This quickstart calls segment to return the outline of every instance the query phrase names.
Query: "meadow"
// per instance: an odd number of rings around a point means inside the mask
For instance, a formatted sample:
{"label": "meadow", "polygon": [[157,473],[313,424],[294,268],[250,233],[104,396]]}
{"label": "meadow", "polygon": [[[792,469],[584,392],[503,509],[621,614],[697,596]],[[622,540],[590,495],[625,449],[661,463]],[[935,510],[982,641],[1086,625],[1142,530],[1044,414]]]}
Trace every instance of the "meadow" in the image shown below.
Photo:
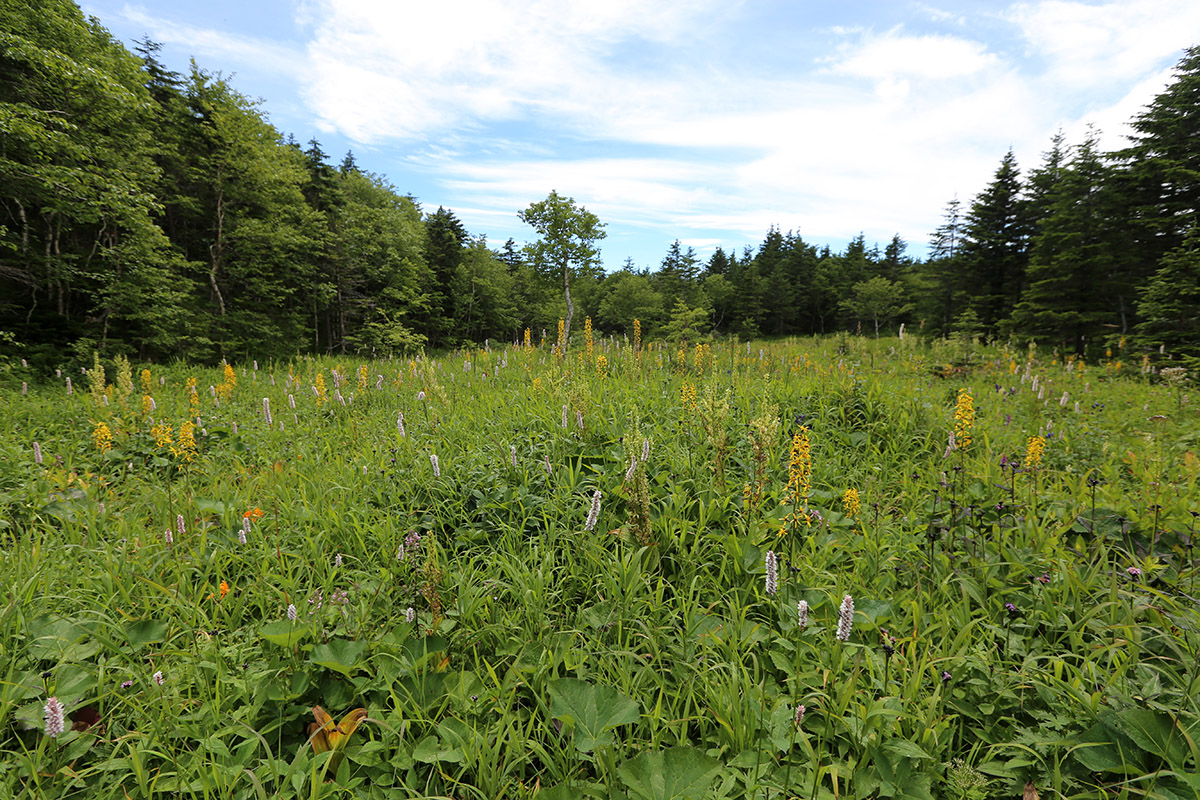
{"label": "meadow", "polygon": [[1200,418],[1186,378],[1117,348],[1099,362],[958,341],[840,338],[681,346],[586,338],[565,353],[529,342],[412,359],[310,358],[207,368],[105,361],[43,374],[13,363],[0,378],[0,537],[0,797],[598,798],[1200,798],[1196,561]]}

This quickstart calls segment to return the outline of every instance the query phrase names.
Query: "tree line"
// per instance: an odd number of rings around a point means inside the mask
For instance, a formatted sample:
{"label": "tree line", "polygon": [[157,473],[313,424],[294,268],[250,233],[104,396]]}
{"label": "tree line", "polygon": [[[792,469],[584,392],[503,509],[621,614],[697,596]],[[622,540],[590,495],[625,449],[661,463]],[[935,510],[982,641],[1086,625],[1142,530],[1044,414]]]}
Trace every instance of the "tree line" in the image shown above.
{"label": "tree line", "polygon": [[1084,354],[1123,338],[1185,358],[1200,358],[1200,147],[1200,47],[1187,50],[1172,82],[1133,122],[1131,145],[1115,153],[1100,152],[1095,132],[1071,146],[1058,134],[1038,166],[1023,176],[1011,151],[1003,157],[992,181],[967,205],[952,199],[923,259],[908,257],[907,244],[897,235],[881,250],[858,235],[839,253],[772,227],[760,244],[701,258],[677,239],[654,270],[627,264],[610,275],[598,263],[603,222],[557,192],[520,212],[533,241],[495,246],[469,233],[451,209],[428,210],[347,155],[336,164],[314,138],[304,145],[270,125],[260,104],[237,92],[224,77],[193,64],[185,75],[163,67],[157,44],[146,39],[130,51],[69,0],[1,0],[0,43],[0,338],[35,361],[89,356],[93,350],[148,359],[284,358],[301,352],[376,354],[521,338],[524,329],[555,339],[558,320],[587,315],[602,332],[629,333],[638,318],[647,335],[760,337],[858,330],[875,336],[901,323],[932,337],[954,333],[1030,340]]}

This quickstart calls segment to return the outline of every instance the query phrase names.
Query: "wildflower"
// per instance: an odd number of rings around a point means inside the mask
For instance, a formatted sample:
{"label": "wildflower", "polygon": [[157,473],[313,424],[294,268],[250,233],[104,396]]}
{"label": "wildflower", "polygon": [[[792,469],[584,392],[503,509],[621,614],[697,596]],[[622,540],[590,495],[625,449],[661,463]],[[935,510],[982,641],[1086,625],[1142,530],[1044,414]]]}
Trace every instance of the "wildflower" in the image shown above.
{"label": "wildflower", "polygon": [[972,442],[971,432],[975,419],[975,413],[972,396],[967,388],[960,389],[955,412],[955,438],[958,448],[966,449]]}
{"label": "wildflower", "polygon": [[839,610],[836,637],[839,641],[844,642],[848,641],[852,628],[853,623],[854,605],[852,596],[848,594],[844,596]]}
{"label": "wildflower", "polygon": [[648,461],[649,454],[650,450],[650,441],[647,437],[643,442],[641,459],[643,462]]}
{"label": "wildflower", "polygon": [[563,404],[562,411],[562,418],[561,425],[564,430],[568,427],[568,406]]}
{"label": "wildflower", "polygon": [[949,683],[952,677],[948,671],[942,671],[941,678],[944,685]]}
{"label": "wildflower", "polygon": [[288,396],[289,406],[291,410],[295,410],[296,406],[295,405],[295,399],[293,394],[289,393]]}
{"label": "wildflower", "polygon": [[438,458],[436,454],[430,454],[430,458],[434,476],[435,478],[440,477],[440,468]]}
{"label": "wildflower", "polygon": [[1131,576],[1132,578],[1136,578],[1142,575],[1142,571],[1140,568],[1131,566],[1126,569],[1127,574]]}
{"label": "wildflower", "polygon": [[774,595],[778,589],[778,571],[777,556],[773,550],[768,550],[765,557],[765,590],[767,594]]}
{"label": "wildflower", "polygon": [[601,499],[601,491],[597,489],[593,495],[590,509],[587,518],[585,526],[585,530],[589,531],[593,530],[597,522],[600,509]]}
{"label": "wildflower", "polygon": [[41,450],[40,445],[37,441],[33,441],[33,449],[35,461],[36,464],[41,465],[43,462],[43,458]]}
{"label": "wildflower", "polygon": [[269,398],[264,397],[262,401],[263,414],[267,425],[272,426],[272,417],[270,409]]}
{"label": "wildflower", "polygon": [[638,462],[637,458],[633,457],[625,474],[624,481],[625,483],[629,483],[632,479],[634,475]]}
{"label": "wildflower", "polygon": [[109,427],[105,422],[100,422],[95,427],[93,433],[93,440],[97,449],[103,454],[108,452],[112,448],[113,442],[113,437]]}
{"label": "wildflower", "polygon": [[162,686],[165,682],[165,678],[163,672],[160,670],[154,673],[152,677],[153,682],[158,686]]}
{"label": "wildflower", "polygon": [[1040,584],[1045,585],[1049,584],[1052,581],[1048,573],[1044,573],[1036,579]]}
{"label": "wildflower", "polygon": [[171,529],[166,529],[164,535],[164,541],[167,546],[171,546],[173,543],[173,535]]}
{"label": "wildflower", "polygon": [[334,563],[335,567],[339,568],[343,566],[343,555],[340,553],[336,553]]}
{"label": "wildflower", "polygon": [[416,617],[416,613],[414,608],[410,606],[405,611],[405,620],[407,623],[411,623],[415,622]]}
{"label": "wildflower", "polygon": [[291,622],[297,621],[298,617],[298,613],[296,608],[294,604],[289,603],[286,611],[287,619]]}
{"label": "wildflower", "polygon": [[121,683],[120,686],[121,689],[126,689],[131,688],[133,684],[133,680],[126,680]]}
{"label": "wildflower", "polygon": [[576,410],[576,417],[577,425],[579,430],[584,430],[583,415],[581,410]]}
{"label": "wildflower", "polygon": [[1026,466],[1032,469],[1039,466],[1044,452],[1046,441],[1044,437],[1040,436],[1029,437],[1025,460]]}
{"label": "wildflower", "polygon": [[550,462],[548,454],[544,454],[544,459],[543,466],[548,477],[552,474],[552,466]]}
{"label": "wildflower", "polygon": [[409,531],[404,540],[404,545],[408,548],[412,550],[419,548],[421,541],[421,536],[415,529]]}
{"label": "wildflower", "polygon": [[426,395],[424,391],[419,391],[417,398],[418,401],[424,401],[426,397]]}
{"label": "wildflower", "polygon": [[1018,613],[1017,608],[1013,603],[1008,602],[1003,606],[1010,616],[1014,616]]}
{"label": "wildflower", "polygon": [[797,605],[798,621],[798,626],[801,631],[805,630],[809,623],[809,612],[810,610],[808,602],[804,600],[800,600]]}
{"label": "wildflower", "polygon": [[510,445],[510,460],[511,464],[514,468],[518,466],[516,446],[514,445]]}
{"label": "wildflower", "polygon": [[846,490],[843,497],[843,505],[845,512],[848,516],[854,516],[858,514],[861,506],[859,494],[856,488],[851,488]]}
{"label": "wildflower", "polygon": [[219,598],[217,599],[223,600],[230,591],[230,587],[227,581],[222,580],[219,585]]}
{"label": "wildflower", "polygon": [[73,395],[73,388],[70,376],[66,377],[66,392],[68,396]]}
{"label": "wildflower", "polygon": [[243,518],[257,521],[263,517],[264,513],[261,508],[257,507],[249,509],[243,513]]}
{"label": "wildflower", "polygon": [[64,732],[64,710],[62,705],[57,698],[52,696],[46,702],[44,707],[45,735],[51,738],[55,738]]}
{"label": "wildflower", "polygon": [[402,437],[406,436],[406,432],[404,424],[404,416],[402,411],[398,412],[397,425],[397,429],[400,436]]}
{"label": "wildflower", "polygon": [[247,538],[250,532],[251,522],[249,517],[244,517],[243,520],[242,527],[239,529],[238,536],[239,543],[243,545],[247,544]]}
{"label": "wildflower", "polygon": [[183,515],[179,514],[181,515],[177,515],[176,526],[177,532],[181,537],[186,534],[186,530],[185,523]]}
{"label": "wildflower", "polygon": [[805,715],[806,707],[803,705],[798,705],[795,712],[794,719],[794,723],[798,729],[801,727],[803,719]]}
{"label": "wildflower", "polygon": [[196,455],[197,449],[194,433],[195,428],[198,423],[194,424],[190,420],[181,424],[179,431],[177,446],[173,446],[171,450],[173,454],[187,462],[192,461]]}

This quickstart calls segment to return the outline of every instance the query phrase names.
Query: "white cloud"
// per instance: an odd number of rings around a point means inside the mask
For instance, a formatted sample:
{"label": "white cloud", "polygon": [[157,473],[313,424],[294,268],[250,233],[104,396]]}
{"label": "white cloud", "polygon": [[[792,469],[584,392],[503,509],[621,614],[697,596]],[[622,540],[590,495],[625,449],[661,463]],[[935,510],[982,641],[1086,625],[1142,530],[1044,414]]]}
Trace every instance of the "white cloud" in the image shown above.
{"label": "white cloud", "polygon": [[1193,44],[1200,29],[1200,4],[1192,0],[1116,0],[1098,3],[1073,0],[1042,0],[1042,2],[1020,3],[1013,7],[1009,16],[1019,27],[1033,54],[1045,59],[1049,67],[1048,81],[1076,87],[1105,87],[1115,80],[1123,82],[1161,67],[1164,58],[1177,59],[1183,49]]}
{"label": "white cloud", "polygon": [[163,44],[180,45],[191,55],[205,60],[211,59],[223,73],[242,65],[280,74],[292,74],[304,56],[294,49],[275,41],[180,23],[151,15],[143,7],[126,5],[120,13],[125,21],[141,26],[152,40]]}
{"label": "white cloud", "polygon": [[652,101],[657,92],[639,81],[631,81],[609,57],[615,47],[629,41],[671,47],[707,16],[729,13],[731,7],[714,0],[684,4],[661,3],[654,0],[621,0],[608,2],[539,0],[468,0],[456,3],[398,3],[391,0],[318,0],[304,6],[304,16],[317,30],[308,47],[313,66],[306,95],[324,122],[364,141],[438,133],[473,121],[511,119],[534,114],[556,114],[568,122],[621,102],[635,106]]}
{"label": "white cloud", "polygon": [[998,59],[982,43],[957,37],[924,35],[920,36],[903,35],[898,29],[881,36],[868,36],[864,42],[845,46],[845,55],[831,67],[836,72],[858,77],[885,80],[907,77],[930,80],[949,80],[976,74],[995,65]]}

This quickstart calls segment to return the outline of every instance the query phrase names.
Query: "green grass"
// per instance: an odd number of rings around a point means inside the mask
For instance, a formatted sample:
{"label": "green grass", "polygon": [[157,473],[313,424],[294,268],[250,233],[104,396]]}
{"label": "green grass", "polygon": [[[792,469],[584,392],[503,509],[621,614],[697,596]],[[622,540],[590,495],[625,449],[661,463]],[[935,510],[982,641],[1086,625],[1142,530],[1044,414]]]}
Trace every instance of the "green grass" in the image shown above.
{"label": "green grass", "polygon": [[[430,361],[299,360],[291,364],[233,365],[237,383],[225,400],[209,391],[223,382],[222,370],[150,366],[154,411],[144,415],[140,388],[95,394],[82,374],[68,396],[62,379],[9,368],[0,401],[0,576],[9,590],[0,611],[0,796],[63,797],[843,798],[1014,798],[1031,782],[1043,798],[1200,798],[1195,533],[1200,415],[1181,393],[1134,366],[1059,363],[1053,356],[905,341],[847,339],[716,345],[703,355],[599,341],[607,376],[574,351],[562,360],[542,349],[473,351]],[[804,427],[812,444],[811,525],[789,523],[788,464],[791,435]],[[359,706],[369,715],[340,752],[316,753],[308,742],[316,704],[337,718]],[[156,444],[150,427],[198,418],[193,461]],[[959,389],[969,389],[977,414],[969,447],[945,454]],[[766,430],[760,503],[748,509],[743,488],[757,474],[751,432]],[[67,706],[67,732],[51,740],[43,731],[43,704],[53,695]],[[838,607],[848,593],[857,607],[849,641],[835,639]],[[1015,467],[1037,434],[1047,435],[1041,465]],[[764,555],[780,555],[779,592],[766,594]],[[113,432],[113,448],[101,453],[92,434],[101,421]],[[859,514],[847,516],[841,497],[852,487],[862,496]],[[584,530],[594,491],[603,493],[597,525]],[[257,509],[245,545],[238,540],[245,513]],[[811,605],[808,628],[798,626],[798,601]],[[630,524],[639,508],[650,517],[648,532]],[[625,475],[648,438],[650,458]],[[198,408],[190,409],[187,378],[196,377]],[[328,396],[320,405],[312,389],[321,374]],[[696,408],[685,406],[684,384],[695,387]]]}

